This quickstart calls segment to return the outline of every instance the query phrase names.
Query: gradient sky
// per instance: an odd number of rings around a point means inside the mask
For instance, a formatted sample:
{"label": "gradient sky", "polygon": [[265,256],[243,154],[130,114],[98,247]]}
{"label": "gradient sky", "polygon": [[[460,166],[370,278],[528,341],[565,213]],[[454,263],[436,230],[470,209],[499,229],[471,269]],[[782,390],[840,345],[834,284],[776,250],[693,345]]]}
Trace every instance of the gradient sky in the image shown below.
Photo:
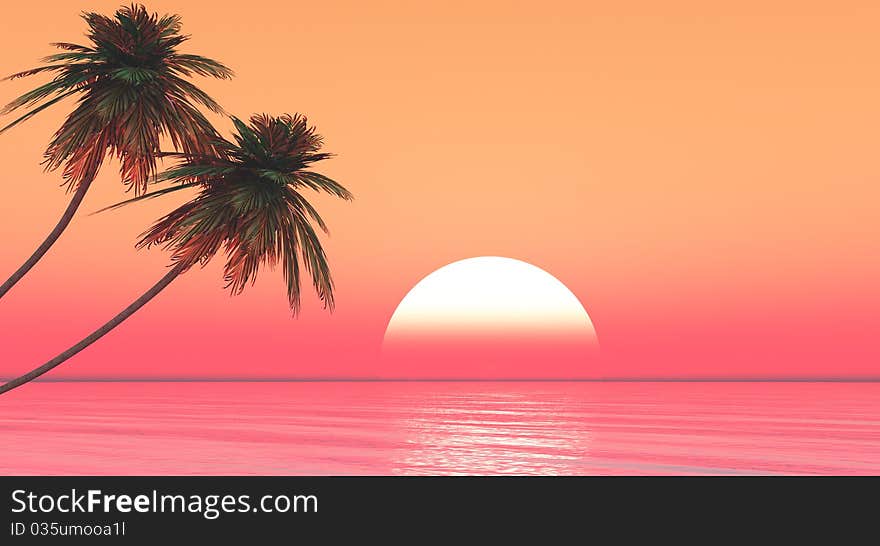
{"label": "gradient sky", "polygon": [[[419,279],[449,262],[480,255],[509,256],[537,265],[560,279],[588,309],[602,346],[602,360],[585,364],[581,377],[880,377],[880,223],[877,219],[880,127],[880,5],[869,2],[810,3],[773,1],[715,2],[682,1],[562,2],[217,2],[179,0],[148,3],[149,10],[180,13],[192,38],[184,49],[219,59],[237,71],[235,80],[198,82],[235,115],[303,111],[325,136],[328,150],[339,154],[323,169],[357,194],[353,204],[315,198],[332,230],[326,245],[337,282],[338,311],[328,316],[309,293],[301,318],[291,320],[279,273],[263,273],[255,286],[234,299],[222,290],[221,261],[188,273],[121,327],[52,373],[52,377],[327,377],[420,376],[417,362],[407,369],[383,369],[377,359],[385,327],[398,302]],[[35,269],[0,302],[0,376],[28,371],[77,341],[138,296],[163,274],[168,255],[158,249],[136,252],[132,243],[144,227],[186,198],[180,194],[118,212],[86,215],[123,197],[113,162],[106,167],[68,231]],[[38,165],[45,144],[71,105],[64,102],[0,138],[4,172],[0,205],[0,275],[13,272],[53,226],[69,199],[59,187],[60,173],[43,173]],[[8,4],[0,28],[0,74],[29,68],[51,51],[49,41],[84,41],[80,9],[113,12],[119,1],[55,2]],[[3,104],[42,79],[0,83]],[[541,376],[540,369],[521,362],[509,376]],[[217,120],[226,135],[230,123]]]}

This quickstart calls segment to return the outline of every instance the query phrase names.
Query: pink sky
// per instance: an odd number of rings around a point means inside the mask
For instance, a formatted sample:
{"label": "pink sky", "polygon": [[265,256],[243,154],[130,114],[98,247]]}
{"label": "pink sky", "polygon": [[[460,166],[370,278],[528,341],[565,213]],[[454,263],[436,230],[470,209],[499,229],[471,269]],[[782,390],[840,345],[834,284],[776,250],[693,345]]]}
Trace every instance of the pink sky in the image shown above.
{"label": "pink sky", "polygon": [[[481,255],[507,256],[535,264],[563,282],[584,305],[594,324],[603,353],[564,375],[552,362],[512,361],[505,377],[744,378],[880,378],[880,253],[878,130],[880,119],[878,6],[859,3],[831,13],[797,3],[746,2],[730,8],[680,0],[665,4],[662,13],[649,1],[603,6],[557,1],[532,5],[491,2],[423,7],[335,1],[308,6],[277,2],[262,9],[215,9],[206,1],[151,2],[150,9],[179,12],[192,39],[187,50],[218,58],[237,70],[232,82],[199,82],[232,113],[303,111],[325,136],[328,150],[339,154],[323,170],[356,193],[353,204],[315,199],[332,232],[326,244],[337,285],[338,309],[331,317],[308,294],[301,318],[290,318],[279,273],[261,273],[255,287],[232,299],[224,291],[219,261],[185,275],[118,329],[53,372],[49,377],[279,377],[294,378],[435,377],[441,363],[410,362],[383,366],[378,360],[385,328],[399,300],[424,276],[449,262]],[[182,195],[95,217],[86,214],[124,198],[112,162],[103,172],[68,231],[33,271],[0,302],[0,375],[13,376],[45,362],[122,309],[162,275],[168,258],[161,250],[134,251],[135,237],[157,217],[182,201]],[[0,210],[0,275],[11,273],[51,229],[67,202],[57,175],[40,172],[40,151],[71,105],[65,103],[0,137],[5,176]],[[0,74],[28,68],[49,51],[48,42],[81,40],[80,5],[46,10],[25,2],[2,24]],[[0,83],[0,102],[7,102],[39,81]],[[304,56],[295,51],[290,36],[300,45],[321,44]],[[88,8],[110,12],[118,2],[97,1]],[[467,375],[467,364],[456,363],[455,375]]]}

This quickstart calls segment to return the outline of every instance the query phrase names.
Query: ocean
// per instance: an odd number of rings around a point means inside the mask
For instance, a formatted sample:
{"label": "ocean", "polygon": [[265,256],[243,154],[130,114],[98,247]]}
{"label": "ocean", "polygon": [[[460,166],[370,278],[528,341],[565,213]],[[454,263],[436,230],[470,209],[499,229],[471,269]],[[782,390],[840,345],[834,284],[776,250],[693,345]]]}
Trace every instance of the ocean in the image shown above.
{"label": "ocean", "polygon": [[880,474],[880,383],[737,382],[44,382],[27,385],[0,397],[0,475],[347,475],[476,474],[480,475],[839,474]]}

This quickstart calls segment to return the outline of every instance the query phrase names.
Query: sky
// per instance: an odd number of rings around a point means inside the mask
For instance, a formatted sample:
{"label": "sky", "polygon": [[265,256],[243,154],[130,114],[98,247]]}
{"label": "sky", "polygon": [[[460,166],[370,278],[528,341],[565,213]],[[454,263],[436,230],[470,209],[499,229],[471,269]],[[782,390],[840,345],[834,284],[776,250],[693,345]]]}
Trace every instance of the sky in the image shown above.
{"label": "sky", "polygon": [[[356,194],[351,204],[314,197],[332,232],[325,242],[337,285],[337,310],[329,315],[309,293],[300,317],[291,318],[279,273],[262,272],[255,286],[232,298],[223,289],[220,260],[186,274],[123,325],[48,375],[53,378],[313,378],[432,377],[437,372],[419,362],[388,366],[378,358],[386,325],[399,302],[418,281],[444,264],[479,255],[506,256],[536,265],[564,283],[589,312],[602,352],[571,375],[584,378],[880,378],[880,252],[878,130],[880,123],[880,5],[871,2],[695,1],[547,2],[217,2],[180,0],[148,3],[149,10],[179,13],[192,39],[181,49],[219,59],[237,72],[234,81],[197,81],[232,114],[303,112],[315,124],[335,157],[321,168]],[[187,197],[180,193],[139,206],[92,216],[91,212],[126,197],[112,162],[107,164],[66,233],[29,275],[0,302],[0,377],[26,372],[73,344],[131,302],[163,275],[169,258],[161,249],[134,251],[136,236]],[[55,224],[69,198],[59,186],[61,174],[41,172],[41,152],[72,104],[66,101],[0,137],[4,173],[0,203],[0,275],[15,270]],[[0,23],[0,74],[31,68],[58,41],[83,42],[82,9],[111,13],[120,2],[50,2],[9,4]],[[554,362],[512,362],[498,377],[542,377]],[[7,102],[43,80],[0,82],[0,102]],[[229,135],[229,121],[213,117],[222,133]]]}

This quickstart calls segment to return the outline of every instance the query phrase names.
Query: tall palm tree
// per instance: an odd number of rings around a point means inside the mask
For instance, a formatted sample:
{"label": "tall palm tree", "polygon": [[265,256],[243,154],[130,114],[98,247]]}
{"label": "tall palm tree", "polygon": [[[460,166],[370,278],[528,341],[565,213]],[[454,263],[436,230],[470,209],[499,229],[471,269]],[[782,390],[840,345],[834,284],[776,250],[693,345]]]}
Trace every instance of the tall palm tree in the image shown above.
{"label": "tall palm tree", "polygon": [[13,79],[45,73],[55,74],[51,81],[19,97],[0,110],[0,115],[26,108],[25,113],[1,129],[1,134],[67,97],[78,95],[77,105],[53,136],[44,154],[45,169],[52,171],[64,165],[63,176],[68,191],[74,192],[70,203],[55,228],[31,256],[0,288],[0,298],[29,271],[55,242],[70,222],[108,154],[118,157],[122,180],[138,194],[145,191],[149,179],[155,172],[161,138],[167,135],[175,149],[193,153],[206,152],[206,146],[216,138],[216,132],[195,105],[199,104],[216,113],[222,112],[221,107],[204,92],[186,79],[194,74],[224,79],[232,78],[232,71],[219,62],[201,56],[178,53],[177,47],[189,38],[180,34],[180,16],[151,14],[141,4],[118,9],[113,18],[95,13],[85,13],[83,17],[88,26],[89,47],[65,42],[52,44],[65,51],[43,58],[44,65],[7,77]]}
{"label": "tall palm tree", "polygon": [[312,164],[330,158],[330,154],[319,152],[323,141],[304,117],[298,115],[274,117],[260,115],[252,117],[248,126],[234,117],[235,143],[222,139],[215,142],[214,151],[206,154],[176,154],[180,162],[157,178],[178,184],[118,204],[111,208],[189,187],[200,187],[197,196],[159,220],[141,236],[138,247],[161,245],[172,252],[172,268],[159,282],[112,319],[90,335],[38,368],[0,387],[0,395],[49,371],[91,344],[121,323],[160,292],[178,276],[197,264],[204,265],[222,249],[226,256],[225,279],[233,294],[239,294],[249,282],[253,283],[260,266],[281,264],[286,282],[289,304],[295,315],[300,309],[300,261],[311,276],[314,287],[327,309],[334,307],[333,284],[325,253],[312,223],[326,233],[328,228],[317,211],[300,192],[304,189],[322,191],[346,200],[354,198],[349,191],[333,180],[309,169]]}

